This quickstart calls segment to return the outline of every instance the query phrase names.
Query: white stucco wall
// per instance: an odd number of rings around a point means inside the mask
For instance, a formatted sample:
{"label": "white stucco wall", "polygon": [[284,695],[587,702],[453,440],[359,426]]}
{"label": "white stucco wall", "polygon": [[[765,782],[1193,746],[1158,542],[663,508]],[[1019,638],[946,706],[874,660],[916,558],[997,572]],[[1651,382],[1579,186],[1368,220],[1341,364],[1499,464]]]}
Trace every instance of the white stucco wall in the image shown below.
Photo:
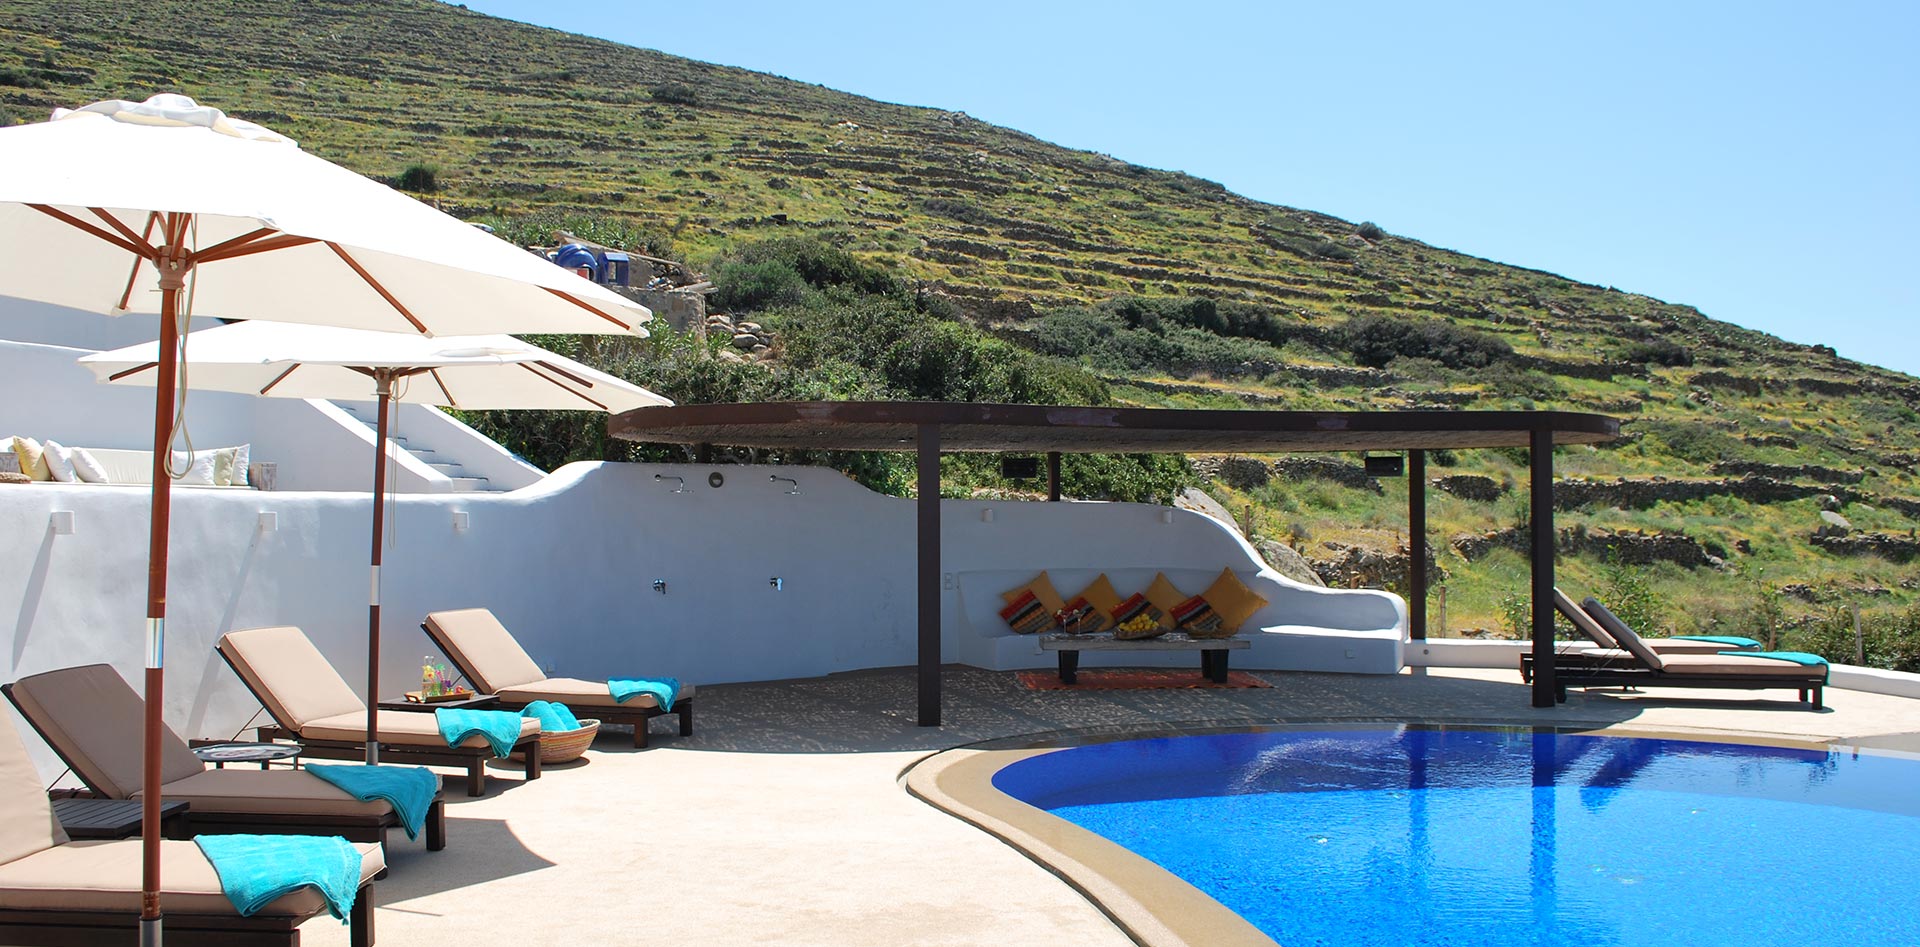
{"label": "white stucco wall", "polygon": [[[417,677],[419,658],[432,650],[416,624],[431,610],[481,605],[494,609],[540,663],[559,675],[672,674],[700,683],[810,676],[854,668],[906,665],[915,661],[914,503],[873,494],[834,471],[812,468],[574,464],[523,490],[499,495],[404,494],[393,501],[394,543],[385,551],[383,676],[395,694]],[[230,735],[256,711],[253,701],[211,650],[216,637],[229,630],[275,624],[301,625],[357,689],[364,675],[370,500],[365,494],[182,490],[174,492],[166,717],[186,736]],[[1396,645],[1404,629],[1404,605],[1384,593],[1308,591],[1259,570],[1245,544],[1218,523],[1197,514],[1129,504],[944,502],[945,659],[996,667],[1049,666],[1052,660],[975,608],[971,596],[992,596],[1048,567],[1064,579],[1106,568],[1122,588],[1160,568],[1196,592],[1223,566],[1232,566],[1275,603],[1254,622],[1340,621],[1325,603],[1343,601],[1364,626],[1385,622]],[[0,624],[7,679],[56,667],[104,660],[138,681],[141,653],[148,492],[141,488],[33,484],[0,487]],[[1235,658],[1237,667],[1288,666],[1279,634]],[[74,512],[74,533],[55,536],[48,527],[54,509]],[[653,479],[656,473],[686,478],[686,493]],[[799,480],[800,493],[767,479],[772,472]],[[260,532],[260,513],[276,513],[277,530]],[[455,510],[468,512],[470,529],[454,531]],[[726,480],[717,490],[706,479],[717,470]]]}

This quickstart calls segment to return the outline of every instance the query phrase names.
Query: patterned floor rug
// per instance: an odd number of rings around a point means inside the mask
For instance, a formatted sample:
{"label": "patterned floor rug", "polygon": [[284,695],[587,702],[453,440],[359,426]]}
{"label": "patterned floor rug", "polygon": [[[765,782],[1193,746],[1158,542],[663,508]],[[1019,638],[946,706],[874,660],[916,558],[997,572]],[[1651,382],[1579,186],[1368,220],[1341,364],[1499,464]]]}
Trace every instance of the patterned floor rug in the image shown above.
{"label": "patterned floor rug", "polygon": [[1080,670],[1077,674],[1077,683],[1069,686],[1061,682],[1055,670],[1025,670],[1017,672],[1018,679],[1030,690],[1090,690],[1270,688],[1270,684],[1245,672],[1229,671],[1226,683],[1215,683],[1202,677],[1196,669],[1121,669]]}

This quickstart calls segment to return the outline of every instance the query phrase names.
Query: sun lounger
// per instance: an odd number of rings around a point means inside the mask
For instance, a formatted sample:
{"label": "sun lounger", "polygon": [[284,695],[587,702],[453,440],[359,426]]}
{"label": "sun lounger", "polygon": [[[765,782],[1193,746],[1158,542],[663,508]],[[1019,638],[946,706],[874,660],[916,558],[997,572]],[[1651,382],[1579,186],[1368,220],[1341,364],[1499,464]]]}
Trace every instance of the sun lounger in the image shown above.
{"label": "sun lounger", "polygon": [[[305,756],[329,759],[363,759],[368,708],[299,628],[287,626],[230,632],[220,638],[216,649],[271,715],[277,725],[260,727],[261,739],[289,739],[303,744]],[[475,735],[449,748],[431,713],[377,710],[376,735],[383,758],[395,762],[463,767],[467,772],[469,796],[485,794],[485,764],[493,754],[485,739]],[[526,780],[540,778],[538,722],[528,718],[523,724],[516,751],[526,751]]]}
{"label": "sun lounger", "polygon": [[[61,828],[24,745],[12,726],[0,724],[0,790],[0,943],[12,945],[113,945],[134,943],[141,902],[142,842],[138,839],[72,842]],[[160,841],[164,931],[181,944],[227,944],[298,945],[300,923],[328,911],[323,897],[310,887],[277,899],[249,918],[240,916],[224,893],[217,872],[193,841]],[[350,918],[352,947],[370,947],[374,941],[374,879],[386,866],[378,844],[356,844],[361,857],[360,886]]]}
{"label": "sun lounger", "polygon": [[1632,664],[1597,663],[1560,666],[1557,659],[1554,679],[1559,699],[1564,700],[1567,686],[1692,687],[1735,689],[1792,688],[1817,711],[1823,708],[1823,693],[1829,670],[1824,664],[1808,665],[1784,658],[1768,657],[1766,653],[1731,652],[1715,654],[1659,654],[1595,599],[1587,598],[1581,607],[1614,637]]}
{"label": "sun lounger", "polygon": [[661,708],[653,696],[642,694],[622,703],[614,701],[606,682],[547,677],[514,637],[487,608],[433,612],[421,626],[478,691],[497,695],[503,707],[519,709],[537,700],[565,703],[582,717],[598,718],[604,723],[631,724],[634,728],[634,748],[646,748],[648,721],[669,712],[679,717],[679,735],[688,736],[693,732],[693,685],[683,684],[670,712]]}
{"label": "sun lounger", "polygon": [[[386,830],[401,824],[392,806],[383,801],[363,802],[323,780],[300,770],[208,769],[170,728],[162,730],[161,777],[165,799],[188,802],[187,827],[192,834],[300,834],[339,835],[352,841],[385,843]],[[34,729],[97,797],[134,800],[141,796],[142,725],[144,706],[141,698],[110,665],[98,664],[39,673],[0,688]],[[437,794],[424,822],[428,850],[439,850],[445,847],[444,803]]]}
{"label": "sun lounger", "polygon": [[[1554,591],[1554,603],[1557,609],[1584,635],[1593,642],[1593,648],[1580,650],[1590,651],[1597,650],[1616,652],[1602,657],[1619,657],[1622,650],[1617,638],[1606,626],[1573,601],[1556,587]],[[1736,643],[1720,642],[1704,638],[1644,638],[1640,639],[1648,648],[1661,655],[1680,654],[1717,654],[1732,650],[1757,650],[1760,643]],[[1752,639],[1740,639],[1747,642]]]}

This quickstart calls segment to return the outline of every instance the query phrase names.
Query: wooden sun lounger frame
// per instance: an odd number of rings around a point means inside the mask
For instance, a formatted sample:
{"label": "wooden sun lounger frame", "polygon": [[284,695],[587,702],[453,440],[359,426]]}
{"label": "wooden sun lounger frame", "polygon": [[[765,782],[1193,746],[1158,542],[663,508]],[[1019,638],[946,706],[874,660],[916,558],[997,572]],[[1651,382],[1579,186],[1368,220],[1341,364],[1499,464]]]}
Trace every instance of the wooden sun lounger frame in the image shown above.
{"label": "wooden sun lounger frame", "polygon": [[[485,794],[487,761],[493,756],[491,747],[434,747],[380,742],[381,754],[394,756],[396,762],[465,768],[468,797],[479,797]],[[276,717],[274,725],[263,725],[256,729],[261,741],[285,740],[302,744],[303,756],[323,759],[364,760],[366,748],[363,742],[305,737]],[[512,749],[524,753],[526,781],[538,780],[541,776],[540,749],[540,733],[536,731],[517,740]],[[216,652],[268,712],[273,713],[269,704],[223,650],[216,648]],[[370,706],[366,712],[372,714],[379,712]]]}
{"label": "wooden sun lounger frame", "polygon": [[[399,814],[394,809],[380,816],[210,812],[189,808],[184,817],[187,836],[202,834],[305,834],[338,835],[350,841],[381,844],[384,853],[387,829],[400,827]],[[54,750],[95,797],[108,798],[109,794],[87,780],[81,767],[76,766],[14,697],[12,683],[0,685],[0,694],[4,694],[47,746]],[[444,850],[446,842],[444,793],[437,791],[425,820],[426,847],[430,851]]]}
{"label": "wooden sun lounger frame", "polygon": [[[1557,702],[1566,702],[1568,687],[1605,686],[1636,687],[1677,687],[1760,690],[1793,688],[1797,690],[1801,701],[1809,702],[1814,711],[1824,710],[1823,692],[1827,684],[1826,668],[1812,669],[1805,675],[1679,674],[1638,666],[1623,666],[1618,658],[1600,658],[1572,653],[1555,655],[1554,676]],[[1519,664],[1523,682],[1532,683],[1533,655],[1523,653]]]}
{"label": "wooden sun lounger frame", "polygon": [[[134,940],[139,911],[118,912],[0,909],[0,943],[32,947],[123,947]],[[248,917],[167,912],[164,916],[164,931],[179,942],[204,947],[299,947],[299,925],[310,918],[286,915]],[[351,947],[372,947],[374,940],[375,896],[372,882],[360,886],[349,919]]]}
{"label": "wooden sun lounger frame", "polygon": [[[675,699],[672,711],[664,710],[656,704],[648,707],[632,707],[597,704],[584,709],[603,723],[630,725],[633,729],[633,748],[645,750],[648,746],[647,730],[650,719],[670,714],[678,717],[678,734],[684,738],[694,733],[694,698]],[[478,686],[479,676],[458,657],[458,649],[450,647],[427,621],[421,621],[420,628],[449,659],[464,678]],[[525,708],[528,702],[515,701],[496,695],[496,700],[502,709],[517,710]]]}

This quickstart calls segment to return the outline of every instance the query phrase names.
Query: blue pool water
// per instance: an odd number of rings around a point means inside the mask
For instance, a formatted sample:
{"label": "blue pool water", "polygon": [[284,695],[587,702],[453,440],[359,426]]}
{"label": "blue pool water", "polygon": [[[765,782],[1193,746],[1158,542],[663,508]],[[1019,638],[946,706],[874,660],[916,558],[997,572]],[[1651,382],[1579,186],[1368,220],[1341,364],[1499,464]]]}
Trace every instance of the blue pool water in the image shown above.
{"label": "blue pool water", "polygon": [[1855,947],[1912,947],[1920,938],[1920,761],[1899,757],[1669,740],[1539,733],[1523,730],[1406,729],[1209,734],[1089,745],[1029,758],[999,770],[993,782],[1001,791],[1100,834],[1157,863],[1217,899],[1286,947],[1384,945],[1465,947],[1849,945]]}

